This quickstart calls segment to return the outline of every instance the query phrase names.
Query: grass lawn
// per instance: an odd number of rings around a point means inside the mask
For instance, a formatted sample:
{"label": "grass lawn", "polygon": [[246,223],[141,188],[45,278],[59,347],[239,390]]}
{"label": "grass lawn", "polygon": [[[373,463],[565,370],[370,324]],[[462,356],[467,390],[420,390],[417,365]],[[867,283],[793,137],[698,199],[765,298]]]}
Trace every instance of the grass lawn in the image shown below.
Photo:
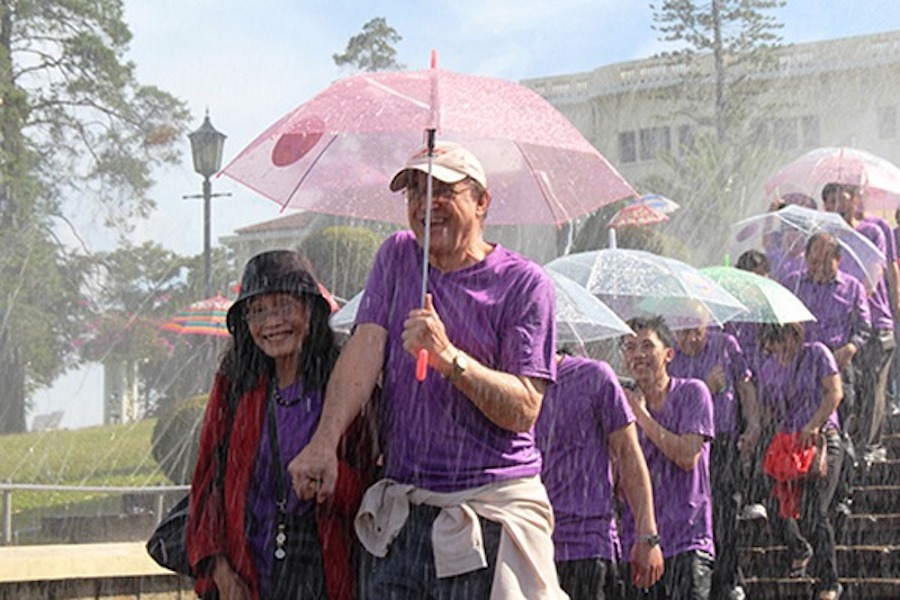
{"label": "grass lawn", "polygon": [[[155,486],[172,484],[158,466],[151,453],[151,438],[156,419],[148,419],[139,422],[110,426],[101,426],[76,430],[37,432],[0,436],[0,480],[14,483],[95,486]],[[120,494],[73,492],[15,491],[12,495],[13,530],[33,532],[39,529],[41,518],[47,516],[117,514],[122,512],[122,499]]]}

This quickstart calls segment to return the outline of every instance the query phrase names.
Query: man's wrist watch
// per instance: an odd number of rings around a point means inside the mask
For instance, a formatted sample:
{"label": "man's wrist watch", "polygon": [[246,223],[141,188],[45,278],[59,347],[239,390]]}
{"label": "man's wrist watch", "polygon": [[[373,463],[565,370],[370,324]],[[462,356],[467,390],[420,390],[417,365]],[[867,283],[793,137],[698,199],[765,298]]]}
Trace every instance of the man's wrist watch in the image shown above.
{"label": "man's wrist watch", "polygon": [[658,534],[649,534],[645,535],[638,535],[637,537],[638,541],[647,545],[652,548],[658,546],[660,542],[660,538]]}
{"label": "man's wrist watch", "polygon": [[468,356],[460,350],[454,357],[451,362],[452,369],[447,378],[449,381],[454,382],[460,378],[464,374],[468,367]]}

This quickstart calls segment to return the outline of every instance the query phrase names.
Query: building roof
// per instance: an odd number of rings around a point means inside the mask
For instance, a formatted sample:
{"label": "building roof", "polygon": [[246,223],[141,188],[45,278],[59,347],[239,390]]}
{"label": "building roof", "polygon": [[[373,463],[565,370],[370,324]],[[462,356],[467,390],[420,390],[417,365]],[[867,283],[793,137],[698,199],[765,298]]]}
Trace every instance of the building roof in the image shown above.
{"label": "building roof", "polygon": [[313,213],[302,211],[288,213],[275,219],[252,224],[235,230],[236,235],[249,234],[286,230],[296,230],[304,228],[310,225],[320,215]]}

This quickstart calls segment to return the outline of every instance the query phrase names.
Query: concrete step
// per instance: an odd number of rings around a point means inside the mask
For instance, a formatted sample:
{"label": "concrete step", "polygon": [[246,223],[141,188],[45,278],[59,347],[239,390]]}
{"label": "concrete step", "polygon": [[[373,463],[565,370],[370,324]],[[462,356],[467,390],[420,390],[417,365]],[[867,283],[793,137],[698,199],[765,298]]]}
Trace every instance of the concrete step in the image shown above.
{"label": "concrete step", "polygon": [[[893,514],[852,514],[846,517],[834,517],[833,524],[835,528],[837,543],[852,546],[888,546],[900,544],[900,513]],[[770,529],[769,522],[761,520],[753,521],[739,521],[738,530],[741,547],[769,547],[781,545],[783,540]]]}
{"label": "concrete step", "polygon": [[900,485],[900,459],[895,458],[882,462],[869,464],[861,471],[860,478],[860,485]]}
{"label": "concrete step", "polygon": [[[900,546],[891,545],[857,546],[837,545],[836,550],[839,575],[852,575],[859,578],[890,578],[900,575]],[[790,557],[786,546],[771,546],[767,547],[754,547],[740,549],[739,560],[746,576],[769,577],[775,575],[785,575],[789,572]]]}
{"label": "concrete step", "polygon": [[[755,600],[809,600],[813,599],[814,585],[813,580],[808,578],[799,579],[783,578],[747,578],[745,590],[748,598]],[[897,600],[900,596],[900,579],[894,578],[847,578],[841,577],[840,581],[844,588],[844,593],[840,600]]]}
{"label": "concrete step", "polygon": [[853,504],[852,511],[857,514],[889,514],[900,513],[900,485],[863,485],[854,487],[852,497]]}

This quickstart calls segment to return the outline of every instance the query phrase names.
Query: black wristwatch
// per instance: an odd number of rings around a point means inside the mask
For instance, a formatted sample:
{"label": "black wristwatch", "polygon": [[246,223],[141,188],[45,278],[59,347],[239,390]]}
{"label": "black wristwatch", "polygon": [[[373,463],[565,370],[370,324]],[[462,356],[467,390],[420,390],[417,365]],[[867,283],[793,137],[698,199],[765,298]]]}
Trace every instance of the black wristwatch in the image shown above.
{"label": "black wristwatch", "polygon": [[658,546],[660,542],[660,538],[658,534],[652,534],[648,535],[638,535],[637,537],[638,541],[646,544],[652,548]]}

